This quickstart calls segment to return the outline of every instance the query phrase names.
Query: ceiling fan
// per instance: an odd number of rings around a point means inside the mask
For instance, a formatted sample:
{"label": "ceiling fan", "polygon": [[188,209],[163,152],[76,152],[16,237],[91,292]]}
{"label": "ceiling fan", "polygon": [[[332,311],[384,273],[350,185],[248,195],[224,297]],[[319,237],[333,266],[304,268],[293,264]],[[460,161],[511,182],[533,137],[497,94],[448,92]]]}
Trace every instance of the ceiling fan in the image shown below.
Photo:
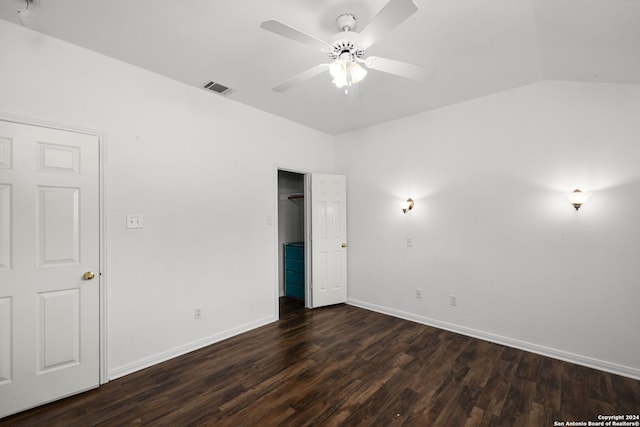
{"label": "ceiling fan", "polygon": [[322,40],[276,20],[268,20],[261,23],[261,28],[282,36],[317,48],[328,55],[332,62],[320,64],[298,74],[273,88],[274,92],[285,92],[296,85],[328,70],[333,78],[333,83],[339,88],[345,88],[345,93],[351,85],[359,82],[367,75],[367,68],[407,78],[421,81],[427,77],[427,70],[420,66],[391,59],[372,56],[364,57],[365,51],[385,34],[406,20],[418,10],[413,0],[390,0],[364,29],[358,33],[354,30],[356,26],[356,19],[353,15],[348,13],[340,15],[336,21],[340,32],[333,36],[328,43]]}

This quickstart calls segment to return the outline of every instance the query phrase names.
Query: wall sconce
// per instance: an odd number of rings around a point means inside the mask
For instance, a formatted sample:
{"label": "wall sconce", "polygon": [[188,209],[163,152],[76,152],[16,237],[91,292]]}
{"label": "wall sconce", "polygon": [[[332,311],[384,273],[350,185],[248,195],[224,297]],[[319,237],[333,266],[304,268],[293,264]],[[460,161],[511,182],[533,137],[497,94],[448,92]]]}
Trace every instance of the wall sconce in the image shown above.
{"label": "wall sconce", "polygon": [[570,203],[575,207],[576,211],[580,208],[582,204],[586,203],[589,198],[591,197],[591,193],[586,192],[582,192],[581,190],[577,189],[570,193],[566,196]]}
{"label": "wall sconce", "polygon": [[409,211],[411,211],[414,207],[414,201],[410,198],[409,197],[406,201],[400,202],[400,205],[402,209],[403,213],[405,213],[405,214]]}

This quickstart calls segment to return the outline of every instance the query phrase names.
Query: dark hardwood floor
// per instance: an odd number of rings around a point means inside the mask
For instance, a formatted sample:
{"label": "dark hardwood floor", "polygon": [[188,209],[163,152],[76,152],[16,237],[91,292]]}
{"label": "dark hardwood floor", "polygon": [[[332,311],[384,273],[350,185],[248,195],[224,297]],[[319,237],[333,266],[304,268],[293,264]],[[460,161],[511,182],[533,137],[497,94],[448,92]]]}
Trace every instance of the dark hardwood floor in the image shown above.
{"label": "dark hardwood floor", "polygon": [[284,302],[280,321],[110,382],[97,389],[0,420],[1,426],[120,426],[133,425],[156,426],[398,426],[553,426],[555,421],[598,421],[598,415],[632,415],[640,413],[640,381],[598,371],[345,305],[306,311],[298,301]]}

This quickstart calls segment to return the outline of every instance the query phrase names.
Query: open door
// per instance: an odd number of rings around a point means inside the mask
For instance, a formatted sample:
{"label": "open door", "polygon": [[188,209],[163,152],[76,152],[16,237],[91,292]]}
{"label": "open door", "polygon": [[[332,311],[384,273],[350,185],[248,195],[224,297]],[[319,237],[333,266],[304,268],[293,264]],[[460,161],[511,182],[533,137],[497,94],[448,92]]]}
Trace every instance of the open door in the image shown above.
{"label": "open door", "polygon": [[311,297],[311,306],[315,308],[335,304],[347,302],[347,250],[346,201],[346,177],[341,175],[311,174]]}

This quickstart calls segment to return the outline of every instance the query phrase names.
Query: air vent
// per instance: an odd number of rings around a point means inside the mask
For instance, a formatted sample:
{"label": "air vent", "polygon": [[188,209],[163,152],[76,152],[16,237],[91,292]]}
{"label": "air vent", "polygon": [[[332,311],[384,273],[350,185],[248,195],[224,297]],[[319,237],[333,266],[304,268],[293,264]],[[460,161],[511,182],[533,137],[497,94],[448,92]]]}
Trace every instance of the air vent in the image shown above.
{"label": "air vent", "polygon": [[224,95],[230,93],[232,89],[219,83],[218,83],[211,81],[203,85],[204,88],[211,91]]}

